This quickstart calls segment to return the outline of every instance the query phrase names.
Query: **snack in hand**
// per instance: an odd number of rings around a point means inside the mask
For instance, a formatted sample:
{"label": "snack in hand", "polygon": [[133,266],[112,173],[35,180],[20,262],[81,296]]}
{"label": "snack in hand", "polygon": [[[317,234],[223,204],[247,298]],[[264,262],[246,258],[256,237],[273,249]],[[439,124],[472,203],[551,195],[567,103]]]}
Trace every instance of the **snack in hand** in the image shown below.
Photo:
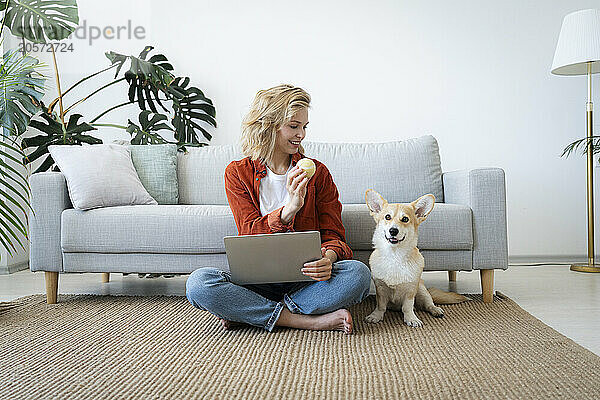
{"label": "snack in hand", "polygon": [[315,164],[311,159],[307,158],[303,158],[297,162],[296,166],[302,169],[306,172],[308,180],[309,179],[315,174],[316,168]]}

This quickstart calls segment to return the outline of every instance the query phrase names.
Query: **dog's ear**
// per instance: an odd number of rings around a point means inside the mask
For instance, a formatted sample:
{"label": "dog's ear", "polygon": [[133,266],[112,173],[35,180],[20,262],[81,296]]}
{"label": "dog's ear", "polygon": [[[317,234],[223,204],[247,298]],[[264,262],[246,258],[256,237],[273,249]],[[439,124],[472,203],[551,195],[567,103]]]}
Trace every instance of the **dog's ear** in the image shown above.
{"label": "dog's ear", "polygon": [[365,197],[366,203],[372,215],[379,213],[383,208],[387,202],[380,194],[372,189],[366,191]]}
{"label": "dog's ear", "polygon": [[434,207],[435,199],[434,195],[430,194],[426,194],[411,203],[415,210],[415,214],[418,224],[422,223],[427,217]]}

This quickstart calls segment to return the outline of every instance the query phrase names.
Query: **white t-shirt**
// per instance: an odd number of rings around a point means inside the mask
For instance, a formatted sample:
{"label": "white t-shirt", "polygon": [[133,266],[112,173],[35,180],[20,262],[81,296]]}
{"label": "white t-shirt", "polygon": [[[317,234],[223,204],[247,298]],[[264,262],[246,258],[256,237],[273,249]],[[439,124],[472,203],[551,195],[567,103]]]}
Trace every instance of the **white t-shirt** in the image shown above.
{"label": "white t-shirt", "polygon": [[264,216],[277,209],[284,206],[289,200],[289,194],[287,191],[286,186],[287,176],[292,167],[291,161],[287,172],[283,175],[274,174],[267,166],[267,175],[261,179],[259,190],[259,201],[261,214]]}

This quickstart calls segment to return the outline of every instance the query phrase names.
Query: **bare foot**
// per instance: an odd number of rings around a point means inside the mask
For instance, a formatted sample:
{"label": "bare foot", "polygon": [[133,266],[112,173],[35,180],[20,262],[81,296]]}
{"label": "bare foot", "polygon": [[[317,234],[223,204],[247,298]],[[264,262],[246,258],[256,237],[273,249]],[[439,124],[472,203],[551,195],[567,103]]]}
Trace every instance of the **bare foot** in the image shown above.
{"label": "bare foot", "polygon": [[242,323],[233,321],[229,321],[221,318],[218,319],[225,330],[228,330],[235,327],[240,326],[245,324]]}
{"label": "bare foot", "polygon": [[351,314],[348,310],[344,309],[339,309],[339,310],[326,314],[315,317],[314,321],[314,325],[312,329],[319,330],[338,330],[342,331],[347,334],[351,334],[353,329],[353,323]]}

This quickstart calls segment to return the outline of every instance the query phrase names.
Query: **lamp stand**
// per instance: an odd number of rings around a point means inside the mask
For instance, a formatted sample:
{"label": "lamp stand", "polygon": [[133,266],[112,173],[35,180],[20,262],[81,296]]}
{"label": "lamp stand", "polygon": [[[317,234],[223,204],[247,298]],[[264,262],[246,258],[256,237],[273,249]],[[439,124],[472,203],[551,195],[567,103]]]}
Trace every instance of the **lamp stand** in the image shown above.
{"label": "lamp stand", "polygon": [[593,115],[592,90],[592,76],[591,71],[592,65],[590,61],[587,66],[588,72],[588,101],[586,105],[587,117],[587,193],[587,203],[588,209],[587,213],[588,219],[587,223],[588,229],[588,263],[572,264],[569,270],[581,272],[600,272],[600,264],[596,264],[594,258],[594,209],[593,192],[594,188],[593,183],[593,131],[593,125],[592,121]]}

